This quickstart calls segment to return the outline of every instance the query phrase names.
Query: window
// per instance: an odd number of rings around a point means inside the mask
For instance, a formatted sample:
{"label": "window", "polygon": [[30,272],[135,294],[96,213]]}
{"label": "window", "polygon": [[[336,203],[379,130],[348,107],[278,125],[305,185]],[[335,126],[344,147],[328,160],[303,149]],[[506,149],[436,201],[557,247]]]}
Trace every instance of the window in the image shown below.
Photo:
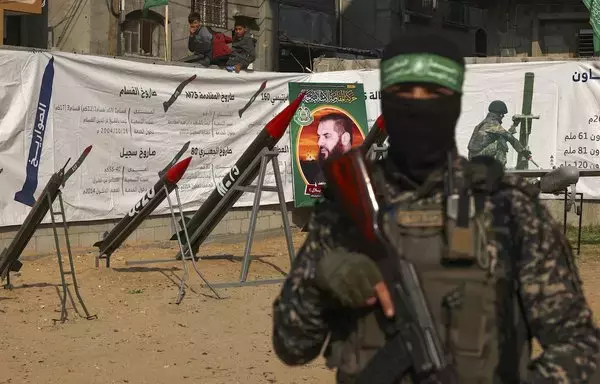
{"label": "window", "polygon": [[324,12],[296,7],[283,4],[279,4],[279,38],[282,40],[289,40],[329,45],[335,43],[335,39],[334,28],[336,20],[335,15]]}
{"label": "window", "polygon": [[448,10],[445,18],[447,22],[455,23],[462,25],[469,25],[469,8],[462,3],[458,2],[448,2]]}
{"label": "window", "polygon": [[478,57],[487,57],[487,35],[486,31],[482,29],[478,29],[476,32],[475,37],[475,56]]}
{"label": "window", "polygon": [[130,20],[125,22],[122,29],[123,35],[123,45],[124,53],[138,55],[152,56],[157,57],[162,55],[164,51],[164,28],[159,24],[152,20],[138,19],[136,20]]}
{"label": "window", "polygon": [[593,29],[583,29],[578,32],[577,38],[577,57],[590,57],[594,56],[593,33]]}
{"label": "window", "polygon": [[227,0],[192,0],[191,9],[199,13],[204,24],[208,26],[227,29]]}

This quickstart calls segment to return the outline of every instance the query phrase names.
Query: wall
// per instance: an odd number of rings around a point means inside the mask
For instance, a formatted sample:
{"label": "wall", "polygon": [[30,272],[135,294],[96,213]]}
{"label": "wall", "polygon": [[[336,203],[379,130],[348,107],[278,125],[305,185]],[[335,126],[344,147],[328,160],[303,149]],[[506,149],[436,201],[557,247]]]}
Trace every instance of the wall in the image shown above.
{"label": "wall", "polygon": [[[88,0],[49,0],[48,19],[48,23],[52,38],[51,37],[52,46],[57,48],[62,51],[66,51],[80,53],[90,53],[92,29],[92,1]],[[100,3],[105,4],[104,0]],[[95,14],[94,17],[99,17]]]}
{"label": "wall", "polygon": [[[49,2],[49,24],[54,33],[53,46],[63,51],[101,55],[116,55],[116,39],[117,19],[110,13],[106,0],[54,0]],[[273,56],[272,31],[273,25],[271,11],[271,4],[277,2],[270,0],[229,0],[228,5],[228,30],[214,29],[218,31],[230,33],[234,26],[234,16],[244,16],[256,18],[261,30],[251,31],[258,40],[257,49],[258,58],[254,70],[272,70]],[[191,54],[187,49],[188,25],[187,19],[190,12],[191,0],[173,0],[169,2],[170,38],[172,48],[171,59],[175,61]],[[123,16],[132,11],[142,9],[144,0],[126,0]],[[164,6],[152,8],[152,11],[164,16]],[[108,0],[113,1],[116,8],[117,0]]]}
{"label": "wall", "polygon": [[[69,238],[72,248],[77,248],[84,252],[97,253],[98,249],[92,246],[96,241],[100,240],[104,232],[111,230],[118,220],[78,223],[69,223]],[[174,227],[171,222],[170,216],[164,215],[147,218],[127,239],[123,245],[127,245],[143,243],[168,241],[174,233]],[[222,220],[211,233],[207,241],[224,236],[245,234],[248,232],[251,209],[241,209],[233,208]],[[42,225],[37,230],[24,251],[23,255],[40,255],[55,253],[55,245],[52,227],[48,225]],[[256,227],[256,232],[271,232],[280,229],[283,236],[283,224],[279,206],[262,206],[259,212]],[[0,251],[9,245],[19,228],[15,227],[2,227],[0,231]],[[300,215],[292,214],[293,204],[288,204],[288,217],[293,228],[297,230],[300,225],[293,225],[291,220],[306,220]],[[59,240],[62,248],[65,246],[62,227],[58,227]]]}
{"label": "wall", "polygon": [[[69,238],[72,248],[76,248],[82,253],[96,254],[98,249],[91,245],[102,238],[103,233],[112,229],[118,220],[78,223],[69,223]],[[167,241],[174,233],[174,228],[171,222],[170,216],[157,216],[146,219],[128,238],[123,244],[125,246],[135,244]],[[234,235],[245,235],[248,231],[251,210],[246,208],[233,208],[215,228],[206,241]],[[48,225],[41,225],[34,234],[23,253],[24,256],[50,254],[55,252],[55,246],[52,228]],[[255,229],[257,233],[280,231],[283,236],[283,223],[278,206],[261,206]],[[600,202],[592,201],[586,201],[584,205],[582,221],[583,226],[600,226]],[[310,214],[310,209],[293,209],[293,203],[288,203],[287,212],[292,229],[297,231],[305,225]],[[563,223],[563,200],[546,200],[544,202],[557,222]],[[2,227],[0,231],[0,250],[8,246],[18,231],[19,227]],[[570,225],[577,225],[578,218],[572,209],[568,214],[567,221]],[[64,240],[62,228],[58,227],[60,245],[64,248]],[[296,249],[301,244],[295,244]]]}
{"label": "wall", "polygon": [[277,1],[273,0],[258,0],[257,6],[258,14],[258,23],[259,30],[253,33],[257,39],[256,52],[257,58],[254,64],[254,69],[264,71],[277,71],[277,65],[279,52],[278,39],[278,12]]}
{"label": "wall", "polygon": [[398,0],[338,0],[338,7],[341,11],[342,34],[342,46],[347,47],[365,49],[370,49],[383,46],[390,38],[391,28],[399,26]]}
{"label": "wall", "polygon": [[[487,56],[513,55],[519,57],[525,56],[554,55],[558,54],[570,56],[575,54],[577,46],[577,34],[580,29],[590,28],[588,21],[589,13],[581,0],[539,0],[517,1],[502,0],[491,2],[481,2],[483,8],[472,6],[468,8],[466,21],[458,22],[456,17],[460,12],[451,13],[452,9],[458,2],[439,0],[436,11],[419,10],[423,2],[419,0],[405,0],[408,13],[407,30],[422,33],[433,31],[441,33],[455,41],[466,56],[476,56],[475,35],[481,29],[487,36]],[[343,43],[344,47],[371,49],[385,46],[389,41],[390,37],[400,31],[401,20],[398,0],[336,0],[342,3],[343,11],[341,15]]]}

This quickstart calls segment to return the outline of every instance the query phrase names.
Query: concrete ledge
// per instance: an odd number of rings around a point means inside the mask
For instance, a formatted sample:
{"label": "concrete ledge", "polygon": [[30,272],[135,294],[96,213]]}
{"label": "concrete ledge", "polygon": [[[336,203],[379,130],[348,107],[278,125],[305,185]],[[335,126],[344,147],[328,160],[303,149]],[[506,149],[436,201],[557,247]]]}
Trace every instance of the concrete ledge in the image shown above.
{"label": "concrete ledge", "polygon": [[[107,220],[105,221],[79,222],[69,223],[69,238],[72,247],[95,253],[98,249],[91,245],[100,239],[105,231],[110,231],[119,220]],[[123,245],[129,245],[168,240],[175,232],[169,215],[150,216],[126,239]],[[250,222],[251,208],[233,208],[216,227],[210,235],[208,240],[219,237],[247,234]],[[50,224],[42,224],[36,231],[24,251],[23,255],[49,254],[55,251],[55,242],[52,228]],[[283,228],[283,222],[278,205],[261,206],[256,225],[256,233],[267,232]],[[293,203],[289,203],[287,214],[292,228],[301,228],[308,216],[308,212],[299,211],[295,214],[293,210]],[[0,228],[0,250],[9,245],[19,229],[19,225]],[[64,248],[64,240],[62,227],[58,227],[60,245]],[[190,217],[194,212],[186,213],[186,217]],[[300,225],[293,224],[300,219]]]}
{"label": "concrete ledge", "polygon": [[[92,247],[93,243],[101,239],[103,233],[112,229],[118,220],[91,222],[78,222],[69,224],[69,236],[72,247],[85,252],[97,253],[97,248]],[[168,214],[147,218],[122,245],[129,245],[166,241],[175,233]],[[233,208],[215,228],[207,240],[222,239],[234,236],[246,235],[249,227],[251,208]],[[35,233],[23,253],[24,256],[31,256],[55,253],[55,244],[52,229],[49,224],[43,224]],[[256,233],[272,233],[284,227],[278,205],[269,205],[261,207],[256,226]],[[600,201],[584,201],[583,220],[583,226],[600,225]],[[293,209],[293,203],[288,203],[287,212],[292,228],[297,231],[306,224],[310,215],[311,209]],[[563,200],[544,200],[544,203],[558,222],[563,223]],[[18,231],[18,226],[0,228],[0,250],[8,246]],[[568,215],[568,224],[577,225],[578,219],[573,210]],[[60,244],[64,247],[63,231],[59,228]],[[191,212],[185,216],[192,216]]]}

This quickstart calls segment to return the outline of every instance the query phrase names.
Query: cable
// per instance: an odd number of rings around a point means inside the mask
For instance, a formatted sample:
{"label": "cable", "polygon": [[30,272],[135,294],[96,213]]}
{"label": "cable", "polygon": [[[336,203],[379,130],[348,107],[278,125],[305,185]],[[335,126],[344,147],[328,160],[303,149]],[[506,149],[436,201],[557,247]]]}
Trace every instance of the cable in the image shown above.
{"label": "cable", "polygon": [[74,0],[69,8],[65,13],[65,14],[59,22],[53,26],[51,26],[51,28],[55,28],[67,20],[67,18],[71,17],[70,15],[72,11],[75,7],[77,3],[77,0]]}
{"label": "cable", "polygon": [[57,45],[60,49],[60,45],[67,32],[73,21],[76,15],[83,4],[85,2],[86,4],[88,0],[81,0],[77,0],[76,7],[72,13],[72,14],[69,19],[66,26],[64,28],[57,42]]}

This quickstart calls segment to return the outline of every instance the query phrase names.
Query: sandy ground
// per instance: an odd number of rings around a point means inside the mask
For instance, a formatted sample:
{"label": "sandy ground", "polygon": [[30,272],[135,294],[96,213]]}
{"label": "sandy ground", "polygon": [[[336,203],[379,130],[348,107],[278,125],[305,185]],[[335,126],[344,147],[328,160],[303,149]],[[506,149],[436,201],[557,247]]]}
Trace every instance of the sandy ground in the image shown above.
{"label": "sandy ground", "polygon": [[[325,368],[321,357],[306,367],[287,367],[280,362],[271,349],[271,305],[280,288],[279,284],[219,289],[220,299],[204,286],[190,265],[187,293],[180,306],[175,304],[180,278],[184,273],[180,262],[158,263],[138,266],[126,265],[127,261],[173,258],[177,250],[171,242],[142,246],[121,248],[112,256],[112,269],[94,268],[94,254],[75,250],[75,263],[82,294],[90,313],[99,316],[94,320],[87,320],[78,316],[69,303],[69,319],[64,323],[52,321],[60,318],[60,301],[57,293],[60,281],[56,257],[51,255],[35,259],[24,257],[25,262],[20,274],[13,279],[15,287],[12,291],[0,289],[0,383],[70,384],[97,383],[150,383],[154,384],[195,383],[334,383],[334,373]],[[238,280],[244,248],[244,239],[236,239],[207,244],[200,249],[203,259],[196,263],[207,279],[214,283]],[[284,238],[269,236],[256,239],[252,252],[255,258],[250,268],[249,280],[281,277],[289,268]],[[581,272],[589,299],[598,317],[600,309],[600,250],[584,247]],[[294,245],[299,247],[304,234],[294,233]]]}

